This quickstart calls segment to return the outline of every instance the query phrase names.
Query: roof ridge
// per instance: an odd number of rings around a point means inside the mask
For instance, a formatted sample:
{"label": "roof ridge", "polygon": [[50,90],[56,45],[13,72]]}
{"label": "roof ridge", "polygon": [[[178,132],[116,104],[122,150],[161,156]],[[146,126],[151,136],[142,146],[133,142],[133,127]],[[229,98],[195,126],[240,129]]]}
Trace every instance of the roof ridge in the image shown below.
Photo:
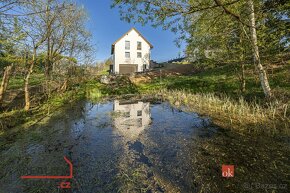
{"label": "roof ridge", "polygon": [[134,27],[133,26],[130,30],[123,34],[120,38],[115,41],[112,45],[113,46],[119,41],[126,35],[132,31],[133,30],[135,30],[145,41],[149,44],[152,49],[153,47],[153,46],[140,32]]}

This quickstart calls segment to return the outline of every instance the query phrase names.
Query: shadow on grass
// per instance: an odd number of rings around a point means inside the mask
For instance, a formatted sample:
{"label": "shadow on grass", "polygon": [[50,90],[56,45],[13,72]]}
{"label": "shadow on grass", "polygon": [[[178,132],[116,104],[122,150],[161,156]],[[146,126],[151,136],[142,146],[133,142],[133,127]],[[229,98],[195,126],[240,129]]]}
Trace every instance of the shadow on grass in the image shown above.
{"label": "shadow on grass", "polygon": [[[289,182],[289,176],[290,162],[289,155],[290,151],[289,144],[281,140],[263,136],[248,135],[246,136],[233,133],[227,131],[223,131],[218,133],[211,138],[201,139],[197,140],[194,146],[189,147],[193,166],[193,173],[196,175],[195,182],[198,188],[198,192],[254,192],[288,192],[290,183]],[[235,173],[233,178],[223,178],[221,168],[222,164],[229,165],[234,165],[235,169]]]}

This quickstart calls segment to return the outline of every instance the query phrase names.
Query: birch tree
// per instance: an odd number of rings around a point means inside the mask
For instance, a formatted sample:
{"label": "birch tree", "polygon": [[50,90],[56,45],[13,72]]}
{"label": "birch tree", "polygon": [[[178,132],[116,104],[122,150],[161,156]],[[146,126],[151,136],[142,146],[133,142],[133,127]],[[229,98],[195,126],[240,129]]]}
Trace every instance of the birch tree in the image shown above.
{"label": "birch tree", "polygon": [[254,58],[254,62],[255,66],[258,71],[259,76],[262,88],[266,97],[271,97],[271,91],[268,79],[267,74],[264,68],[261,63],[259,51],[257,36],[256,27],[255,15],[254,4],[252,0],[248,0],[248,5],[250,12],[250,16],[249,14],[250,19],[250,23],[251,39],[253,52]]}

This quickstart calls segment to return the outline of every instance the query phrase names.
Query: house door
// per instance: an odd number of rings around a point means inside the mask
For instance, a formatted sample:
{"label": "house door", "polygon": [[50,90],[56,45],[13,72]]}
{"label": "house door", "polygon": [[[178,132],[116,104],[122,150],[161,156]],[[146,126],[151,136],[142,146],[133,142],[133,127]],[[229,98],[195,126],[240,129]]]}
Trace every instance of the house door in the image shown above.
{"label": "house door", "polygon": [[119,67],[119,73],[122,74],[130,74],[136,72],[137,72],[137,64],[120,64]]}

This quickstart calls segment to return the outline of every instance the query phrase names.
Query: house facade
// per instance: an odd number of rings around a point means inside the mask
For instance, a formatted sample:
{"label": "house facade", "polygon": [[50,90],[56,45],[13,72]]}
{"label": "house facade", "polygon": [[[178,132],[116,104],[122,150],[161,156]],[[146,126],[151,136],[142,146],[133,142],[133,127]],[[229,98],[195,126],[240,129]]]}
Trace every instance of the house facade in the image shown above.
{"label": "house facade", "polygon": [[139,135],[151,122],[150,105],[149,103],[141,102],[131,102],[121,101],[115,100],[113,106],[113,111],[117,113],[113,118],[113,123],[114,125],[122,135],[130,141],[131,140],[137,139]]}
{"label": "house facade", "polygon": [[113,63],[111,68],[111,72],[115,74],[129,74],[137,72],[142,72],[149,69],[150,63],[150,54],[153,47],[151,43],[143,37],[141,33],[136,29],[132,28],[120,38],[112,44],[111,50],[112,58]]}

